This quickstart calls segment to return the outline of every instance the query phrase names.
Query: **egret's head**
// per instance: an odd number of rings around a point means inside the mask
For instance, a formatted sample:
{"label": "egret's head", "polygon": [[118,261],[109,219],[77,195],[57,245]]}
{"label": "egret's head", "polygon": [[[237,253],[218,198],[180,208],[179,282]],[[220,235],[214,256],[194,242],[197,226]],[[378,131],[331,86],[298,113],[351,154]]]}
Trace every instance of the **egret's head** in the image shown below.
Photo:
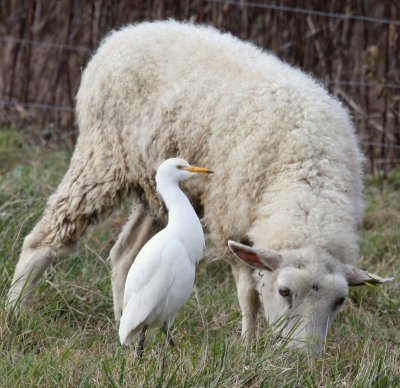
{"label": "egret's head", "polygon": [[207,168],[191,166],[187,161],[181,158],[172,158],[164,161],[158,168],[156,178],[157,184],[162,180],[168,180],[172,182],[179,182],[197,174],[209,174],[213,172]]}

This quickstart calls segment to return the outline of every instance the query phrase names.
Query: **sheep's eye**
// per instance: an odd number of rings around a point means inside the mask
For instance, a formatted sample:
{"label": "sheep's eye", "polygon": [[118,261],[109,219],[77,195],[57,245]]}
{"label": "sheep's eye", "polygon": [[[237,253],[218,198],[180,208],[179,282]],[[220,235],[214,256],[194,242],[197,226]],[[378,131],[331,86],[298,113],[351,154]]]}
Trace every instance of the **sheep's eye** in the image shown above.
{"label": "sheep's eye", "polygon": [[335,301],[334,308],[336,309],[340,307],[344,302],[345,301],[345,297],[341,297],[339,298]]}
{"label": "sheep's eye", "polygon": [[286,298],[290,298],[292,295],[291,290],[289,288],[285,287],[281,287],[280,289],[279,287],[279,293],[282,297]]}

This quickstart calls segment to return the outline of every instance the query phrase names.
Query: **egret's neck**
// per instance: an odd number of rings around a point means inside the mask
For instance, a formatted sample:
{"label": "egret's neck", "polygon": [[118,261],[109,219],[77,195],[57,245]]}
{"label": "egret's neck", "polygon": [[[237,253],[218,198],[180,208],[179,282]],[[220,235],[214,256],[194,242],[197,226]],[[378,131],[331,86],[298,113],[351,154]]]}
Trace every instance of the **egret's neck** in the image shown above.
{"label": "egret's neck", "polygon": [[168,224],[164,231],[177,238],[186,246],[189,259],[194,265],[203,256],[205,244],[204,239],[204,235],[200,221],[188,199],[184,193],[180,188],[178,182],[160,178],[161,179],[157,179],[157,189],[163,199],[168,210]]}
{"label": "egret's neck", "polygon": [[175,224],[179,224],[190,222],[200,223],[196,214],[190,202],[184,193],[180,188],[178,183],[160,179],[157,182],[157,189],[162,197],[165,204],[168,210],[168,225]]}

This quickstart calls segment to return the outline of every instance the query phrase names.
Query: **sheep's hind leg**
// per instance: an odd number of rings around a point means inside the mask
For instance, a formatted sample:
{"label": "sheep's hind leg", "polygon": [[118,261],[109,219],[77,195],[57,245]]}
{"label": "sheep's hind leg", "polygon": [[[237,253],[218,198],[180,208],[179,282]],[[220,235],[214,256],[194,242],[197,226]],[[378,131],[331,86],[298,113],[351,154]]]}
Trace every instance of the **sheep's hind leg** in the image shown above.
{"label": "sheep's hind leg", "polygon": [[246,340],[250,340],[255,334],[257,316],[260,306],[258,294],[252,276],[252,270],[239,264],[231,264],[232,270],[236,284],[238,296],[238,299],[242,314],[242,335]]}
{"label": "sheep's hind leg", "polygon": [[135,207],[129,219],[123,228],[115,244],[110,252],[110,258],[112,269],[112,286],[114,309],[115,319],[118,321],[122,315],[124,290],[127,274],[135,258],[143,246],[158,230],[158,228],[153,218],[145,213],[144,206],[141,204]]}
{"label": "sheep's hind leg", "polygon": [[[42,218],[36,225],[30,234],[25,238],[19,260],[17,264],[8,297],[8,307],[10,311],[20,307],[29,299],[33,288],[45,270],[51,263],[53,259],[61,250],[72,246],[82,235],[88,226],[95,221],[102,215],[110,211],[120,203],[122,197],[128,190],[128,186],[123,178],[122,170],[112,165],[112,157],[105,155],[103,160],[98,160],[88,150],[86,145],[84,150],[79,145],[79,141],[68,171],[57,190],[50,198]],[[103,168],[99,169],[99,162],[103,162]]]}

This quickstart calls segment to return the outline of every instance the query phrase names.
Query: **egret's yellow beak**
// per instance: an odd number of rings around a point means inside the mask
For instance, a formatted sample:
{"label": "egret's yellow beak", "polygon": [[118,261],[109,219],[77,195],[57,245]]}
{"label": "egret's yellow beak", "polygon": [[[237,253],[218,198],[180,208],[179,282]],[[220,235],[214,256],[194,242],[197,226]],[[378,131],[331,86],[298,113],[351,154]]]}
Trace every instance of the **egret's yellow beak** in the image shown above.
{"label": "egret's yellow beak", "polygon": [[207,168],[192,166],[187,166],[189,167],[185,167],[184,170],[195,173],[205,173],[209,174],[214,172],[213,171]]}

